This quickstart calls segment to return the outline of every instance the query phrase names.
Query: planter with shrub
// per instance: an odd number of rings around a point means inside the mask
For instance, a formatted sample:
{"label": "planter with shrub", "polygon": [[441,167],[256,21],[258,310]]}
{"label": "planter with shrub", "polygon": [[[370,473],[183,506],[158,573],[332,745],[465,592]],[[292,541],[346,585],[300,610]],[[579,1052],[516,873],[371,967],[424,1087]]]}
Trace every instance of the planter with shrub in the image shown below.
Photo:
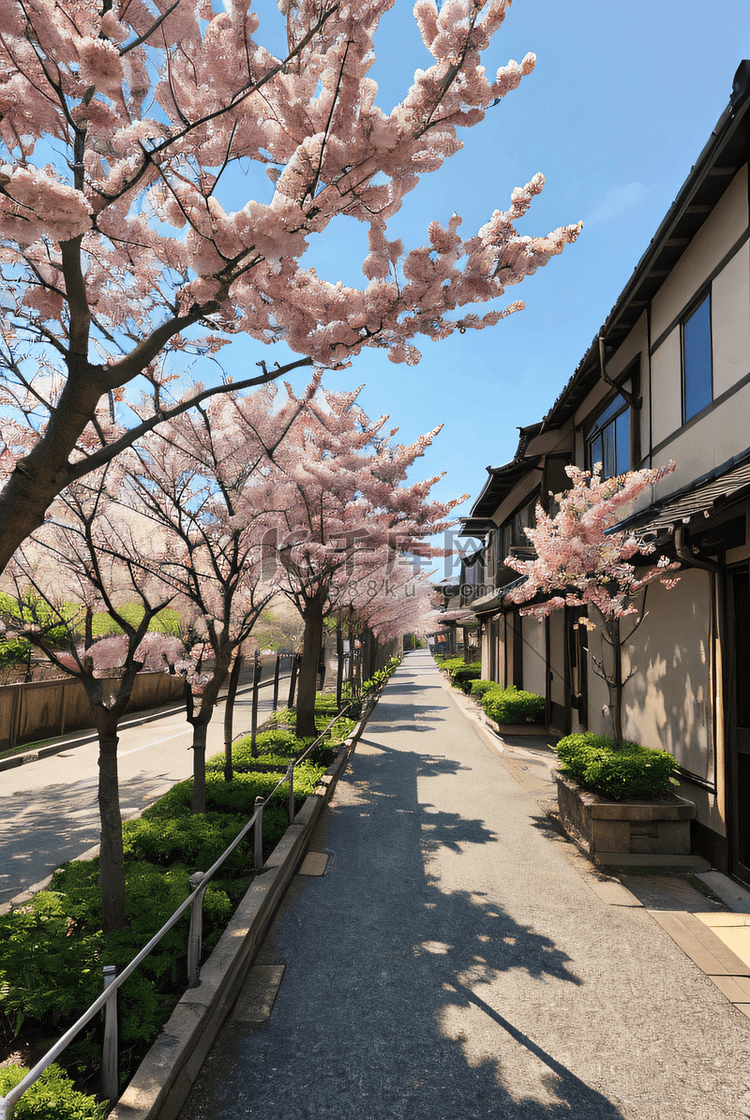
{"label": "planter with shrub", "polygon": [[557,744],[557,753],[562,764],[556,774],[559,812],[564,824],[580,838],[582,845],[591,855],[628,854],[686,855],[690,853],[690,820],[696,816],[695,804],[673,793],[675,760],[669,753],[625,741],[620,749],[615,749],[612,737],[580,733],[566,736]]}
{"label": "planter with shrub", "polygon": [[442,660],[439,667],[448,674],[451,684],[468,694],[471,689],[472,682],[478,680],[481,674],[481,661],[465,662],[461,656]]}

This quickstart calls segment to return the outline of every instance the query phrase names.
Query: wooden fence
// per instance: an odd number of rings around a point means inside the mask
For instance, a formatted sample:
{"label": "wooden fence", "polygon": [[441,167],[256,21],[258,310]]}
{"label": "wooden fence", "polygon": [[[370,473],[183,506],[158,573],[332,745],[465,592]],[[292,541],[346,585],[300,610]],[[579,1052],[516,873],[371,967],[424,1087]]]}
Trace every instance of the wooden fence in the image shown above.
{"label": "wooden fence", "polygon": [[[59,736],[73,731],[89,729],[93,726],[92,712],[82,683],[74,678],[62,678],[53,680],[0,686],[0,751],[10,750],[17,746]],[[138,711],[181,700],[184,694],[184,678],[161,672],[142,672],[137,676],[127,711]]]}

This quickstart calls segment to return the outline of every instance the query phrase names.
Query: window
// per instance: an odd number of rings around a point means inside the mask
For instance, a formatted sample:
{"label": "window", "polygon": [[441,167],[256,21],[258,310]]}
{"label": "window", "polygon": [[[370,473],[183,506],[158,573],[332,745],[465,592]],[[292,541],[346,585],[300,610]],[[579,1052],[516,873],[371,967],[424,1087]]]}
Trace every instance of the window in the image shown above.
{"label": "window", "polygon": [[536,506],[539,498],[535,496],[532,500],[516,512],[512,520],[511,533],[511,549],[520,548],[531,548],[531,543],[525,532],[525,528],[534,528],[536,524]]}
{"label": "window", "polygon": [[587,434],[588,466],[591,470],[597,462],[602,464],[602,478],[609,478],[627,472],[630,468],[630,408],[624,399],[618,394],[610,404],[597,418]]}
{"label": "window", "polygon": [[683,423],[687,422],[710,403],[712,399],[712,354],[710,297],[707,293],[700,303],[682,323],[683,387]]}

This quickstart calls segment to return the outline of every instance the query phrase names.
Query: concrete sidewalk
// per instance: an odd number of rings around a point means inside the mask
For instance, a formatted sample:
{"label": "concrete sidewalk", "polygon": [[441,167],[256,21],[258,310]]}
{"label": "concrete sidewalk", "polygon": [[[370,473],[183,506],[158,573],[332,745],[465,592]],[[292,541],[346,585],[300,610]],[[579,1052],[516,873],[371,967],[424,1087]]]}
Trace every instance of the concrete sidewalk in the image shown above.
{"label": "concrete sidewalk", "polygon": [[549,793],[542,759],[500,754],[449,693],[428,654],[409,654],[384,693],[315,836],[317,857],[304,865],[181,1115],[181,1120],[253,1118],[345,1120],[474,1120],[484,1116],[512,1120],[686,1120],[738,1120],[750,1116],[750,1020],[691,959],[631,891],[598,871],[550,823],[537,803]]}

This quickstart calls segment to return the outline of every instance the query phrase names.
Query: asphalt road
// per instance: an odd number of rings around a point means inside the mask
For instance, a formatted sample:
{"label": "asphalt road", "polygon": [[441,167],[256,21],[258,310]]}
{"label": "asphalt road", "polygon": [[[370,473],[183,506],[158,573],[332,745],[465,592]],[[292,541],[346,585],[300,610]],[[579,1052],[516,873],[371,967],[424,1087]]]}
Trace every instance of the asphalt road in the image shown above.
{"label": "asphalt road", "polygon": [[[12,899],[46,879],[62,863],[79,857],[99,841],[99,818],[97,800],[98,772],[98,744],[90,734],[69,738],[61,752],[0,773],[0,913],[7,909]],[[134,717],[121,725],[118,754],[122,816],[135,816],[154,798],[192,774],[191,730],[182,708],[175,708],[156,718]],[[235,705],[233,732],[235,736],[251,730],[251,691],[247,688],[239,693]],[[224,751],[224,703],[217,707],[209,727],[207,755]],[[272,711],[272,681],[260,686],[259,723]],[[278,697],[280,706],[286,701],[287,677]]]}

